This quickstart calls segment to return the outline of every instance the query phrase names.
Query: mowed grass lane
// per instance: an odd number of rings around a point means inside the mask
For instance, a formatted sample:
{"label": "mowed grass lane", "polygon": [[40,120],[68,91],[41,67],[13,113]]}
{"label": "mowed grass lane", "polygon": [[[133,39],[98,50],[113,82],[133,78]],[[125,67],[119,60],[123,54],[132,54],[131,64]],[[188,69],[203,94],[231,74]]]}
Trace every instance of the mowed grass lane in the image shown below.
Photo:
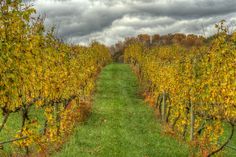
{"label": "mowed grass lane", "polygon": [[154,116],[153,110],[145,104],[143,100],[138,95],[138,83],[136,77],[132,72],[128,65],[122,64],[111,64],[104,68],[99,77],[97,84],[96,93],[94,97],[93,108],[92,114],[88,121],[77,127],[74,134],[59,153],[55,154],[56,157],[174,157],[188,157],[188,147],[172,138],[161,134],[161,127],[158,121]]}

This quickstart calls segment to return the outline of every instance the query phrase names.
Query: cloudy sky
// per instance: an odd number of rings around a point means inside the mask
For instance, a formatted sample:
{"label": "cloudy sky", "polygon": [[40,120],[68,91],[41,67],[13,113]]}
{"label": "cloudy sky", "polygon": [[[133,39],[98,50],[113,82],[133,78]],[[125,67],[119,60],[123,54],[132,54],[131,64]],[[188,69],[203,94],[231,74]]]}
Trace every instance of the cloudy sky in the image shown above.
{"label": "cloudy sky", "polygon": [[56,25],[58,28],[58,36],[69,42],[84,44],[87,44],[93,40],[99,41],[108,45],[114,44],[118,41],[130,36],[135,36],[142,33],[146,33],[151,35],[156,33],[161,34],[175,33],[175,32],[200,34],[208,36],[215,32],[214,24],[225,18],[232,29],[236,26],[236,0],[34,0],[32,3],[37,10],[39,15],[40,14],[46,15],[45,25],[50,26]]}

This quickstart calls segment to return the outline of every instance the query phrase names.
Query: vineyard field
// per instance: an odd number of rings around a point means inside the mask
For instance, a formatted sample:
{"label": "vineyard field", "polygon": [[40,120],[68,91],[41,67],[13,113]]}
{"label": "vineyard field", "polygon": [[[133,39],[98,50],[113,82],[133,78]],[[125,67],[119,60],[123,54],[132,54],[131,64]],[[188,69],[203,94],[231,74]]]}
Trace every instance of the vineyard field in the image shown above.
{"label": "vineyard field", "polygon": [[103,69],[98,79],[96,91],[93,104],[93,111],[89,120],[84,124],[78,127],[76,133],[72,136],[71,140],[67,142],[60,153],[54,155],[57,157],[65,157],[76,156],[78,153],[85,157],[91,157],[95,156],[99,157],[122,156],[130,156],[134,157],[147,156],[165,156],[170,157],[173,153],[177,157],[188,157],[188,147],[187,145],[176,140],[172,137],[169,137],[161,134],[160,130],[161,128],[160,124],[154,116],[154,112],[142,99],[138,94],[139,88],[136,76],[132,72],[128,65],[120,64],[110,64]]}
{"label": "vineyard field", "polygon": [[[163,45],[150,47],[139,42],[134,42],[127,47],[124,54],[125,62],[130,64],[132,68],[137,75],[144,90],[144,95],[147,102],[154,107],[168,132],[172,132],[178,137],[190,142],[196,149],[197,147],[203,156],[212,156],[222,151],[233,140],[235,131],[235,88],[235,54],[235,33],[231,35],[227,35],[227,28],[224,24],[224,20],[216,25],[219,33],[213,41],[208,45],[188,47],[176,44],[170,45]],[[226,125],[231,127],[223,127]],[[225,137],[226,133],[229,137]]]}
{"label": "vineyard field", "polygon": [[236,0],[210,0],[126,0],[33,0],[0,0],[0,157],[148,157],[236,157],[236,17]]}

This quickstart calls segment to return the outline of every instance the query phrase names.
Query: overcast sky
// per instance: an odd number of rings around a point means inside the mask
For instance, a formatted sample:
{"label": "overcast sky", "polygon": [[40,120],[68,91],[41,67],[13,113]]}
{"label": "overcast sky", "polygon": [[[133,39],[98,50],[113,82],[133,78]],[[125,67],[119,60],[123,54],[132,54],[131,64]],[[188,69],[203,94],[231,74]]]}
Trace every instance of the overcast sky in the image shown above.
{"label": "overcast sky", "polygon": [[216,23],[223,19],[227,21],[229,25],[234,26],[236,25],[236,0],[34,0],[32,3],[37,10],[38,14],[45,14],[46,16],[45,25],[50,26],[56,25],[58,28],[58,35],[68,42],[86,44],[94,40],[96,40],[108,45],[114,44],[118,41],[130,36],[135,36],[139,34],[146,33],[151,35],[156,33],[161,34],[175,33],[175,32],[200,34],[208,36],[215,32],[214,25]]}

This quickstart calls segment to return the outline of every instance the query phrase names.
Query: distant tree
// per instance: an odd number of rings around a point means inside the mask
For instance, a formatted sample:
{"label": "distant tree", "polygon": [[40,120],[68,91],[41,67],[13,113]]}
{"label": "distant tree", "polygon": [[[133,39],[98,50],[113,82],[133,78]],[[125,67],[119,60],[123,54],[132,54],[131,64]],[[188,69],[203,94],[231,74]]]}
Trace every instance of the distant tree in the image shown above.
{"label": "distant tree", "polygon": [[186,35],[181,33],[176,33],[172,35],[172,43],[178,44],[182,44],[183,40],[184,40],[186,39]]}
{"label": "distant tree", "polygon": [[160,35],[158,34],[156,34],[152,36],[152,43],[155,44],[160,44]]}
{"label": "distant tree", "polygon": [[170,34],[166,35],[161,36],[160,41],[161,39],[161,44],[168,45],[172,44],[172,40],[171,42],[172,38],[172,35]]}
{"label": "distant tree", "polygon": [[142,42],[146,44],[150,43],[150,35],[146,34],[139,34],[138,37],[137,37],[140,42]]}

